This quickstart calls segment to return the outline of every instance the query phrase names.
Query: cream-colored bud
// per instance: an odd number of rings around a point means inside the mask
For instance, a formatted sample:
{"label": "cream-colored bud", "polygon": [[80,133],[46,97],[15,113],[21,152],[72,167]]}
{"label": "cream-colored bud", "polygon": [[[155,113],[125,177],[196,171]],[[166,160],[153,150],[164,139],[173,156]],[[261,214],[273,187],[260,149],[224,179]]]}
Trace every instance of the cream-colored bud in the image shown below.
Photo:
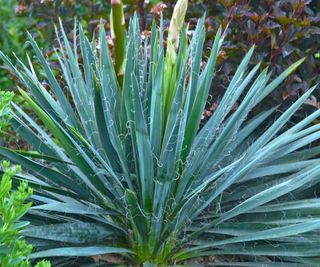
{"label": "cream-colored bud", "polygon": [[188,0],[178,0],[178,1],[175,6],[171,20],[169,28],[168,36],[168,40],[173,46],[177,51],[179,44],[179,36],[183,26],[188,5]]}

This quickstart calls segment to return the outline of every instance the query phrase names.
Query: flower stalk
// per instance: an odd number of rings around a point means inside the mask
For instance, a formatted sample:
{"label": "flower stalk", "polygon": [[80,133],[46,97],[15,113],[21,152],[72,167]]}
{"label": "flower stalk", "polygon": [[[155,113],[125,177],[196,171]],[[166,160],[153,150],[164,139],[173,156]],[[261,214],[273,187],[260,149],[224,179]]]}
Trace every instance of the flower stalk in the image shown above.
{"label": "flower stalk", "polygon": [[125,22],[124,17],[123,4],[121,0],[111,0],[111,14],[110,18],[111,24],[111,33],[114,43],[114,60],[115,69],[118,80],[120,87],[122,87],[124,73],[125,63]]}
{"label": "flower stalk", "polygon": [[[184,23],[186,13],[188,5],[188,0],[178,0],[174,8],[173,14],[171,19],[169,28],[168,32],[167,47],[165,63],[164,70],[164,76],[165,78],[163,83],[165,95],[164,104],[164,110],[165,118],[168,116],[166,116],[169,112],[173,97],[173,93],[177,78],[177,56],[179,45],[180,40],[180,36]],[[186,35],[186,32],[182,33]]]}

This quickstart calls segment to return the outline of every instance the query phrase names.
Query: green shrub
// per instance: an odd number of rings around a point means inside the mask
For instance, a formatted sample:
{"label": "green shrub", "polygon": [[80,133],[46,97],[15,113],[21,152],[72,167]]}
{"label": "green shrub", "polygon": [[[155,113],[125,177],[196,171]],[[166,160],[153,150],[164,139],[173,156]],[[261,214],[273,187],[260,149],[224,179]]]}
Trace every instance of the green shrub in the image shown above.
{"label": "green shrub", "polygon": [[[27,267],[31,266],[28,257],[32,250],[32,245],[27,244],[25,240],[21,239],[21,232],[29,223],[19,220],[24,216],[31,206],[31,202],[25,203],[28,198],[32,195],[32,190],[25,181],[21,182],[16,191],[11,191],[12,185],[12,177],[20,171],[20,166],[16,166],[15,168],[10,168],[10,163],[7,161],[3,161],[3,174],[0,183],[0,264],[4,267]],[[50,266],[49,262],[43,261],[37,264],[36,267],[48,267]]]}
{"label": "green shrub", "polygon": [[[318,266],[320,252],[319,241],[320,224],[319,213],[320,200],[316,197],[319,192],[320,164],[316,157],[320,152],[318,145],[310,149],[309,145],[320,137],[320,125],[310,125],[320,114],[319,110],[293,126],[285,128],[293,115],[315,89],[307,90],[288,110],[264,127],[277,107],[262,112],[250,120],[246,119],[249,113],[290,74],[301,64],[302,60],[293,64],[271,82],[267,68],[258,74],[260,64],[248,70],[253,48],[243,58],[214,114],[203,127],[199,126],[215,70],[217,57],[225,35],[219,28],[205,66],[201,66],[203,47],[205,39],[204,17],[200,19],[190,42],[187,36],[187,29],[176,25],[181,35],[179,41],[171,39],[172,47],[166,53],[163,44],[163,25],[153,25],[150,39],[141,40],[137,15],[130,22],[126,40],[126,57],[123,87],[119,85],[107,44],[104,27],[100,27],[99,40],[88,41],[80,25],[75,29],[74,34],[79,34],[80,47],[69,42],[62,27],[57,36],[61,48],[56,52],[64,80],[57,80],[35,41],[29,35],[29,40],[42,67],[49,90],[43,86],[43,78],[32,71],[32,62],[28,68],[21,61],[16,68],[2,52],[1,57],[15,74],[25,90],[20,89],[21,95],[39,117],[36,121],[14,103],[11,124],[35,151],[16,151],[0,148],[1,155],[22,166],[29,172],[24,176],[35,190],[35,204],[28,217],[32,224],[23,233],[34,242],[37,250],[30,258],[53,257],[59,259],[59,266],[88,262],[93,255],[108,260],[107,254],[121,255],[128,263],[147,266],[182,263],[188,259],[204,256],[236,255],[231,266],[260,266],[270,264],[292,266]],[[236,112],[231,112],[233,105],[242,99]],[[79,61],[78,52],[83,60]]]}
{"label": "green shrub", "polygon": [[0,90],[0,134],[5,134],[9,126],[9,122],[11,117],[9,113],[10,113],[10,104],[14,96],[15,95],[11,92],[3,91]]}
{"label": "green shrub", "polygon": [[[25,18],[19,18],[14,16],[15,12],[15,1],[0,0],[0,18],[1,22],[0,29],[0,50],[8,54],[14,51],[18,56],[22,56],[24,50],[23,46],[26,35],[24,30],[25,26],[29,21]],[[5,71],[2,66],[0,66],[0,89],[6,89],[14,87],[14,83],[8,74],[6,69]]]}

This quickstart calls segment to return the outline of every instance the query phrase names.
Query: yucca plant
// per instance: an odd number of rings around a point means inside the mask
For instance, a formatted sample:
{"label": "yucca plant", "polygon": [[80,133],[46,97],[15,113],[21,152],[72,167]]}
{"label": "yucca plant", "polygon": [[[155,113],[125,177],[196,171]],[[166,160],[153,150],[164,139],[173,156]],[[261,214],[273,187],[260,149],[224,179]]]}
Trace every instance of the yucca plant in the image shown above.
{"label": "yucca plant", "polygon": [[[106,41],[106,35],[102,24],[98,41],[87,39],[81,26],[76,26],[74,33],[79,34],[80,46],[69,41],[62,27],[56,34],[61,48],[56,51],[62,74],[57,79],[34,39],[29,35],[29,41],[44,71],[37,75],[34,70],[35,59],[29,59],[29,67],[17,58],[17,67],[2,53],[2,58],[15,74],[24,88],[19,91],[38,118],[24,111],[22,107],[12,103],[11,124],[34,150],[27,152],[0,148],[0,154],[11,161],[22,165],[25,172],[15,178],[27,180],[34,189],[34,205],[28,215],[31,226],[24,233],[38,249],[32,258],[53,257],[53,266],[78,265],[95,255],[120,254],[127,264],[138,266],[163,266],[186,263],[186,260],[198,257],[232,255],[233,262],[218,264],[236,266],[318,266],[320,258],[320,202],[318,198],[320,175],[319,147],[309,145],[320,137],[320,124],[311,124],[320,114],[320,109],[293,126],[289,120],[315,89],[310,89],[277,118],[272,117],[278,107],[271,108],[254,117],[247,118],[251,111],[292,72],[298,67],[301,61],[297,62],[271,82],[267,68],[259,72],[259,64],[249,71],[247,67],[254,49],[250,50],[241,62],[215,112],[205,125],[201,127],[201,118],[215,71],[216,59],[223,42],[222,29],[218,30],[205,67],[201,68],[202,54],[205,36],[204,18],[200,19],[189,43],[187,29],[183,28],[169,77],[165,64],[167,54],[163,45],[163,26],[153,25],[150,39],[141,40],[137,16],[130,21],[126,39],[125,67],[122,87],[120,87]],[[237,111],[232,112],[232,106],[240,101]],[[44,82],[50,86],[49,92],[44,86]]]}

